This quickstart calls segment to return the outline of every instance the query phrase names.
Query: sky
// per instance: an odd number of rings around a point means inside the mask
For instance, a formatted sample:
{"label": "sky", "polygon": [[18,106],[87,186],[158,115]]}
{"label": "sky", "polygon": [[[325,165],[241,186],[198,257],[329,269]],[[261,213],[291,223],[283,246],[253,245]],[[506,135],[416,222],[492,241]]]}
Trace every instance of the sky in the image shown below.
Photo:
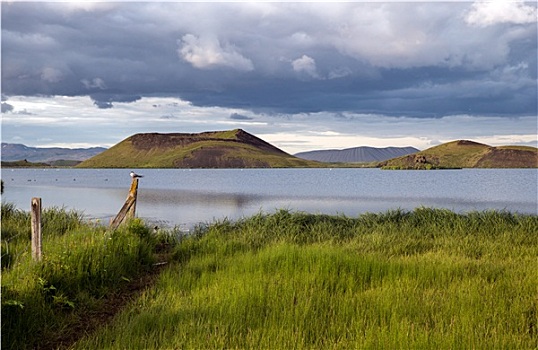
{"label": "sky", "polygon": [[1,72],[2,142],[19,143],[36,147],[109,147],[136,133],[192,133],[240,128],[292,154],[303,151],[370,146],[374,147],[409,146],[425,149],[447,141],[467,139],[495,146],[508,144],[537,146],[538,131],[537,80],[537,3],[517,1],[469,2],[299,2],[295,3],[277,2],[43,2],[1,1]]}

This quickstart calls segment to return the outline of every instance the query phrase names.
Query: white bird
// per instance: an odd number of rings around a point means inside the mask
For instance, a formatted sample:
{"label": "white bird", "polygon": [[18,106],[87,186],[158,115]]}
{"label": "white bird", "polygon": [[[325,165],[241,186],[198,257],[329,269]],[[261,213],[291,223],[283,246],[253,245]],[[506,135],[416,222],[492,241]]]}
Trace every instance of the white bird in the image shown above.
{"label": "white bird", "polygon": [[142,175],[137,174],[132,171],[131,170],[130,175],[133,179],[136,178],[141,178],[144,176]]}

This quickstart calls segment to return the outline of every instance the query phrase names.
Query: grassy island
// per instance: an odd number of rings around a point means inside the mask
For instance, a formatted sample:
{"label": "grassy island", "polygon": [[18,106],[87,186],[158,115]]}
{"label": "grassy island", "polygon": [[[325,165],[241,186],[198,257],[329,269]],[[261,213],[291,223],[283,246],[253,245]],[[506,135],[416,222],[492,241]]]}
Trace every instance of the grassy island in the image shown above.
{"label": "grassy island", "polygon": [[[446,210],[420,208],[410,212],[398,210],[375,214],[363,214],[356,218],[298,213],[282,210],[272,214],[260,214],[236,222],[222,221],[198,227],[190,234],[170,239],[171,235],[154,236],[138,220],[117,232],[108,233],[102,228],[76,225],[61,229],[61,234],[50,232],[45,245],[49,255],[42,263],[30,264],[26,252],[20,253],[2,270],[2,348],[35,348],[38,341],[57,346],[61,333],[79,329],[83,313],[99,311],[106,294],[117,293],[132,281],[151,271],[159,251],[165,251],[168,263],[142,293],[137,294],[116,313],[114,318],[61,344],[71,348],[145,349],[256,348],[286,349],[293,348],[437,348],[441,349],[470,348],[482,349],[501,348],[531,349],[538,347],[538,234],[538,216],[492,211],[459,214]],[[2,248],[5,241],[5,228],[13,213],[6,216],[2,207]],[[40,328],[42,319],[53,320]],[[10,251],[25,251],[22,247]]]}

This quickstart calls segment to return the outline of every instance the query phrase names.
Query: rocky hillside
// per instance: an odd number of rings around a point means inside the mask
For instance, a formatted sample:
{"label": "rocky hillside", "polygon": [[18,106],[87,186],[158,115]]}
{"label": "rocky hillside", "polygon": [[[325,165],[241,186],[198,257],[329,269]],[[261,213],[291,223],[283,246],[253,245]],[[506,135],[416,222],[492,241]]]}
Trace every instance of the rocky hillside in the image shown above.
{"label": "rocky hillside", "polygon": [[439,145],[411,155],[400,157],[379,163],[380,167],[391,169],[427,169],[450,168],[538,168],[538,149],[533,147],[517,146],[505,146],[495,147],[467,140],[459,140]]}
{"label": "rocky hillside", "polygon": [[295,156],[300,158],[322,162],[337,163],[371,162],[388,160],[389,159],[418,152],[420,151],[413,147],[388,147],[384,148],[364,147],[356,147],[340,150],[320,150],[296,153]]}
{"label": "rocky hillside", "polygon": [[1,155],[2,161],[16,161],[25,160],[29,162],[41,162],[50,164],[56,161],[63,160],[82,161],[92,157],[106,150],[106,148],[97,147],[89,148],[75,148],[77,149],[53,147],[55,148],[45,148],[31,147],[21,144],[1,143]]}
{"label": "rocky hillside", "polygon": [[115,145],[106,151],[81,163],[76,167],[97,168],[263,168],[286,167],[309,167],[316,166],[315,162],[297,158],[240,129],[227,131],[207,132],[194,134],[182,133],[149,133],[135,134]]}

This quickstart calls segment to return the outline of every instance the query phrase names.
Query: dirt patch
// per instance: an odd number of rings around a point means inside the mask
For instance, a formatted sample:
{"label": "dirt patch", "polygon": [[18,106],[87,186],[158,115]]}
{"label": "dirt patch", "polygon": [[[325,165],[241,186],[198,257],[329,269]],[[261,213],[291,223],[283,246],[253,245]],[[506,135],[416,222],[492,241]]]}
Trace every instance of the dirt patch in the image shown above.
{"label": "dirt patch", "polygon": [[492,147],[488,151],[488,153],[479,160],[476,165],[478,167],[503,168],[533,168],[538,167],[538,158],[536,152],[523,150],[499,148]]}
{"label": "dirt patch", "polygon": [[150,133],[146,133],[144,134],[139,134],[133,135],[130,139],[132,144],[135,149],[142,150],[148,150],[156,148],[171,148],[179,146],[186,146],[193,143],[209,139],[207,138],[203,138],[198,134],[186,134],[174,133],[170,134]]}
{"label": "dirt patch", "polygon": [[487,145],[479,143],[473,141],[465,140],[458,140],[457,143],[458,146],[487,146]]}
{"label": "dirt patch", "polygon": [[262,150],[277,154],[282,155],[288,156],[289,154],[274,146],[253,135],[246,132],[240,129],[236,133],[236,137],[238,142],[246,143]]}
{"label": "dirt patch", "polygon": [[221,148],[213,147],[204,147],[194,151],[193,151],[191,156],[176,161],[175,166],[177,167],[192,168],[238,168],[261,167],[268,167],[268,164],[262,161],[231,156],[232,152],[227,152],[230,150],[225,147]]}

